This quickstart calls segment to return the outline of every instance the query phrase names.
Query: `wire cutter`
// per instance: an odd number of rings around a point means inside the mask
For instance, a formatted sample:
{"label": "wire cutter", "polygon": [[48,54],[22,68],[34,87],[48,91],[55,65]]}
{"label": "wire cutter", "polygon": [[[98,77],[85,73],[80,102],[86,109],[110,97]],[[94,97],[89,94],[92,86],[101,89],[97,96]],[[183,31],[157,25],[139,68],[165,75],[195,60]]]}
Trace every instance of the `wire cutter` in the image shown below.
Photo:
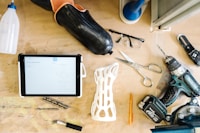
{"label": "wire cutter", "polygon": [[145,66],[134,62],[131,58],[127,56],[124,52],[120,51],[119,51],[121,54],[125,59],[123,59],[116,57],[116,59],[134,68],[143,78],[143,85],[147,87],[151,87],[153,84],[152,80],[148,77],[143,74],[140,70],[142,68],[146,69],[150,71],[158,73],[162,73],[162,69],[159,65],[152,63],[149,64]]}

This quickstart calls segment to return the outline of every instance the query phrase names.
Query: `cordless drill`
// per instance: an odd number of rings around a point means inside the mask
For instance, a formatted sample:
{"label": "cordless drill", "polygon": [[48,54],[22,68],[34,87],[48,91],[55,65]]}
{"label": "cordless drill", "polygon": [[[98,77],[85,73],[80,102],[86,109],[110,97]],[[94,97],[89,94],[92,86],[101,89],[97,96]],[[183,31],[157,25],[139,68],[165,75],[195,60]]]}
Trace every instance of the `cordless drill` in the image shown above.
{"label": "cordless drill", "polygon": [[180,64],[176,59],[171,56],[167,56],[161,48],[159,46],[159,48],[161,51],[165,56],[165,62],[169,71],[171,75],[171,79],[167,88],[165,89],[167,89],[163,97],[161,98],[160,99],[152,95],[147,95],[138,105],[139,108],[145,112],[155,123],[159,123],[163,120],[170,121],[170,118],[168,114],[167,116],[167,107],[176,101],[176,100],[181,92],[182,93],[189,97],[196,97],[200,95],[200,86],[191,74],[188,69],[187,69]]}

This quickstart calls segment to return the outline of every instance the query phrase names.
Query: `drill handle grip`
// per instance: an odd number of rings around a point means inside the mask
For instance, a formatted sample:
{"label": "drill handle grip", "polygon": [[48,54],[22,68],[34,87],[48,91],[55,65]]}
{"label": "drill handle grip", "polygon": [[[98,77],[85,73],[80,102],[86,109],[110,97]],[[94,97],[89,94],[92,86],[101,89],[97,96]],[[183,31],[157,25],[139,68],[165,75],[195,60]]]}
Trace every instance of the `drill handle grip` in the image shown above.
{"label": "drill handle grip", "polygon": [[180,93],[180,90],[175,86],[169,86],[169,88],[167,88],[167,90],[164,95],[160,100],[166,107],[170,106],[171,104],[175,102],[175,101],[178,97]]}
{"label": "drill handle grip", "polygon": [[[160,100],[166,107],[170,105],[175,102],[176,98],[177,99],[181,92],[182,92],[186,95],[190,97],[193,95],[193,91],[190,91],[192,90],[188,88],[188,87],[183,80],[181,80],[176,76],[173,75],[171,78],[173,79],[171,80],[167,89],[164,95]],[[187,75],[186,77],[188,77]]]}

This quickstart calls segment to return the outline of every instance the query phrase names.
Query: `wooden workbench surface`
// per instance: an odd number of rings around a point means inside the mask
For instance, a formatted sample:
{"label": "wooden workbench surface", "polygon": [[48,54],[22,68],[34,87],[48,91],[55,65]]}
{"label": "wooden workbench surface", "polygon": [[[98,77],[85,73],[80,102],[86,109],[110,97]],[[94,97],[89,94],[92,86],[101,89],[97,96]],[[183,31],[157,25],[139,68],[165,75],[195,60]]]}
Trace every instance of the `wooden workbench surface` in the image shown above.
{"label": "wooden workbench surface", "polygon": [[[76,0],[75,2],[88,9],[93,18],[105,29],[111,29],[146,39],[140,48],[135,47],[131,48],[122,44],[114,43],[112,55],[95,55],[87,49],[68,32],[54,21],[52,12],[43,9],[34,4],[29,0],[16,0],[17,11],[20,21],[20,33],[17,54],[14,55],[0,54],[0,132],[7,133],[13,132],[20,133],[42,132],[49,133],[55,133],[66,132],[75,133],[76,131],[60,125],[52,124],[52,120],[62,120],[83,126],[82,133],[126,133],[130,132],[151,133],[150,129],[154,128],[155,124],[150,120],[138,109],[137,105],[143,97],[149,94],[159,96],[163,89],[162,88],[165,81],[165,77],[168,73],[163,62],[163,56],[157,47],[156,41],[168,55],[171,55],[190,69],[196,79],[200,82],[200,69],[192,63],[176,39],[177,34],[182,33],[186,35],[196,48],[200,50],[200,43],[199,41],[200,29],[199,25],[200,21],[200,16],[192,17],[173,26],[171,32],[150,32],[150,6],[148,6],[141,19],[136,24],[130,25],[123,23],[120,18],[118,8],[119,4],[117,0],[97,0],[93,1],[85,0]],[[18,69],[17,62],[19,53],[46,54],[81,54],[87,71],[87,77],[83,79],[83,93],[81,98],[65,97],[53,97],[71,107],[68,109],[63,109],[43,101],[41,97],[32,97],[20,98],[18,87]],[[91,105],[95,94],[96,86],[94,79],[94,71],[98,68],[110,65],[116,62],[120,63],[117,77],[113,85],[113,89],[114,101],[116,106],[117,116],[117,120],[112,122],[101,122],[93,120],[90,113]],[[118,50],[123,51],[140,64],[146,64],[154,62],[163,68],[163,74],[158,74],[144,71],[152,79],[154,83],[151,88],[144,87],[141,83],[142,78],[131,68],[117,61],[114,57],[121,57]],[[133,110],[134,116],[133,124],[129,125],[128,124],[129,92],[133,93]],[[177,106],[188,100],[186,96],[181,96],[174,104],[169,107],[169,112]],[[3,14],[10,0],[0,0],[0,14]],[[115,43],[116,38],[112,33],[113,41]],[[43,108],[55,108],[48,110]],[[159,39],[155,39],[157,35]]]}

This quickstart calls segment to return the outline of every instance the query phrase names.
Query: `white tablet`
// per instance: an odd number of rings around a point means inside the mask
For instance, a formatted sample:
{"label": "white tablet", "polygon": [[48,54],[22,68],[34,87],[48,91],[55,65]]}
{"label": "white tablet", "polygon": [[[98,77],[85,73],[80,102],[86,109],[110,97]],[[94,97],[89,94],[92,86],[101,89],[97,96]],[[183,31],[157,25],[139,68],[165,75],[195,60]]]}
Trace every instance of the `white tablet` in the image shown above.
{"label": "white tablet", "polygon": [[79,55],[39,55],[23,54],[19,54],[18,58],[19,72],[19,87],[20,95],[23,96],[77,96],[77,97],[81,96],[82,88],[82,56],[78,54]]}

